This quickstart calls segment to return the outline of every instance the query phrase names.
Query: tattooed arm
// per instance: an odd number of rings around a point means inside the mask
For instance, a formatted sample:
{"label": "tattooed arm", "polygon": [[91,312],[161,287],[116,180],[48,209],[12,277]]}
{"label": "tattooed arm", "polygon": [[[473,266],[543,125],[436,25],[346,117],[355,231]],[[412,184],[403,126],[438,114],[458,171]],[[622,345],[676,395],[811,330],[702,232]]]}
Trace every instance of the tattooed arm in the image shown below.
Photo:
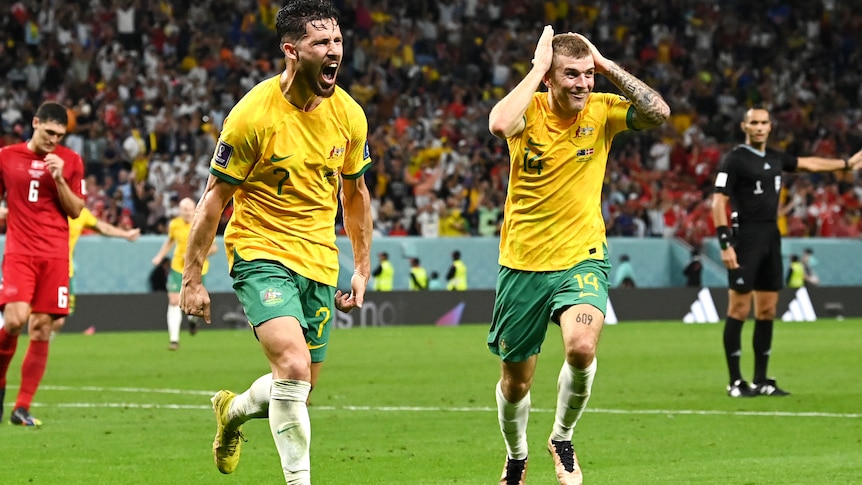
{"label": "tattooed arm", "polygon": [[618,87],[633,104],[636,109],[633,120],[633,126],[637,129],[645,129],[657,127],[664,123],[670,116],[670,109],[659,93],[637,78],[623,69],[617,64],[601,55],[597,48],[585,37],[579,34],[574,34],[587,44],[591,51],[597,72],[605,76]]}

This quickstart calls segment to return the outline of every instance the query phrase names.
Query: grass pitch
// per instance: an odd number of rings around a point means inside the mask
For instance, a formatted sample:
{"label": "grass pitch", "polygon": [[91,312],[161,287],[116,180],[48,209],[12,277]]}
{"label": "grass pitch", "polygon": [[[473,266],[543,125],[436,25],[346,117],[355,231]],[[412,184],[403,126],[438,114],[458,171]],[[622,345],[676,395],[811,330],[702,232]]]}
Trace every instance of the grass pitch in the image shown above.
{"label": "grass pitch", "polygon": [[[627,324],[606,327],[599,348],[599,368],[589,409],[579,424],[573,440],[588,484],[862,484],[862,353],[857,349],[862,335],[862,319],[808,323],[777,323],[770,371],[793,396],[782,398],[731,399],[725,395],[726,374],[721,341],[721,325],[685,325],[678,322]],[[265,419],[249,422],[243,429],[247,437],[239,467],[232,476],[218,474],[210,452],[215,423],[208,399],[220,387],[240,392],[268,368],[251,331],[205,329],[194,337],[183,335],[179,352],[167,352],[167,332],[131,333],[61,334],[52,344],[48,370],[31,412],[45,423],[38,431],[6,425],[17,390],[26,336],[10,368],[3,425],[0,429],[0,484],[283,484],[278,457]],[[493,389],[499,374],[497,359],[485,349],[486,324],[455,327],[400,327],[334,330],[329,355],[319,386],[312,395],[312,477],[315,484],[492,484],[498,479],[506,451],[498,430]],[[552,423],[556,377],[562,359],[558,328],[552,326],[539,363],[531,398],[529,484],[555,484],[551,462],[544,447]],[[750,323],[745,326],[743,368],[749,380],[752,368]]]}

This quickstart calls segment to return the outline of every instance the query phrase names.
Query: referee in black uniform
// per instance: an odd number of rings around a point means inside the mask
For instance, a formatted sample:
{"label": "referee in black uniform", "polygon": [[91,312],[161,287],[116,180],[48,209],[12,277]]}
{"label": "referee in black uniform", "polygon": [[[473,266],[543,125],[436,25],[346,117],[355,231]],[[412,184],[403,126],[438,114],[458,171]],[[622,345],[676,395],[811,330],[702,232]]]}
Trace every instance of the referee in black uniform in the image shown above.
{"label": "referee in black uniform", "polygon": [[[745,143],[734,148],[721,160],[715,180],[715,192],[713,196],[712,215],[720,244],[722,261],[728,269],[729,301],[723,337],[729,376],[728,395],[733,397],[784,396],[790,394],[777,386],[776,381],[766,376],[771,347],[778,295],[783,283],[783,273],[781,251],[781,238],[777,223],[779,196],[783,172],[803,171],[818,172],[853,170],[862,162],[862,149],[848,159],[830,159],[818,157],[796,157],[767,147],[767,140],[772,128],[769,111],[763,108],[752,108],[746,112],[740,127],[745,134]],[[743,379],[740,368],[742,326],[751,309],[753,293],[755,320],[753,347],[755,355],[755,366],[752,386]],[[737,219],[738,229],[732,230],[729,223],[728,205]]]}

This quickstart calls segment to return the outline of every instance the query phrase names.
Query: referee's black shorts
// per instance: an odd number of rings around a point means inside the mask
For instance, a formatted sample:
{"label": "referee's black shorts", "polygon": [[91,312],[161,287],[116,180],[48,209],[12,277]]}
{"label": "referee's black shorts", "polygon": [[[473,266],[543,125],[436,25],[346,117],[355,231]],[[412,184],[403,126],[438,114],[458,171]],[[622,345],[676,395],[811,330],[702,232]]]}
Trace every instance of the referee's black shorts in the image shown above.
{"label": "referee's black shorts", "polygon": [[741,224],[735,237],[734,247],[740,267],[735,270],[728,270],[728,276],[729,288],[742,293],[753,291],[779,291],[783,286],[783,263],[781,253],[781,235],[775,222]]}

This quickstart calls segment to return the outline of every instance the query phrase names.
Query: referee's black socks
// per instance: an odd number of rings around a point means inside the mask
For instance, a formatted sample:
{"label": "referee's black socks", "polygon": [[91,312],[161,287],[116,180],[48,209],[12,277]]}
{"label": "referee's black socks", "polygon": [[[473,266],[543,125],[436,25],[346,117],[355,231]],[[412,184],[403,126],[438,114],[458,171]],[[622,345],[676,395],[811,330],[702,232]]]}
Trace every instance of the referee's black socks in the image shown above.
{"label": "referee's black socks", "polygon": [[731,317],[727,317],[724,329],[724,346],[730,379],[731,384],[737,380],[741,380],[742,376],[740,368],[741,346],[741,334],[744,321],[736,319]]}
{"label": "referee's black socks", "polygon": [[767,370],[773,335],[774,320],[755,320],[755,325],[753,337],[753,348],[755,356],[754,376],[753,383],[764,383],[767,379]]}

